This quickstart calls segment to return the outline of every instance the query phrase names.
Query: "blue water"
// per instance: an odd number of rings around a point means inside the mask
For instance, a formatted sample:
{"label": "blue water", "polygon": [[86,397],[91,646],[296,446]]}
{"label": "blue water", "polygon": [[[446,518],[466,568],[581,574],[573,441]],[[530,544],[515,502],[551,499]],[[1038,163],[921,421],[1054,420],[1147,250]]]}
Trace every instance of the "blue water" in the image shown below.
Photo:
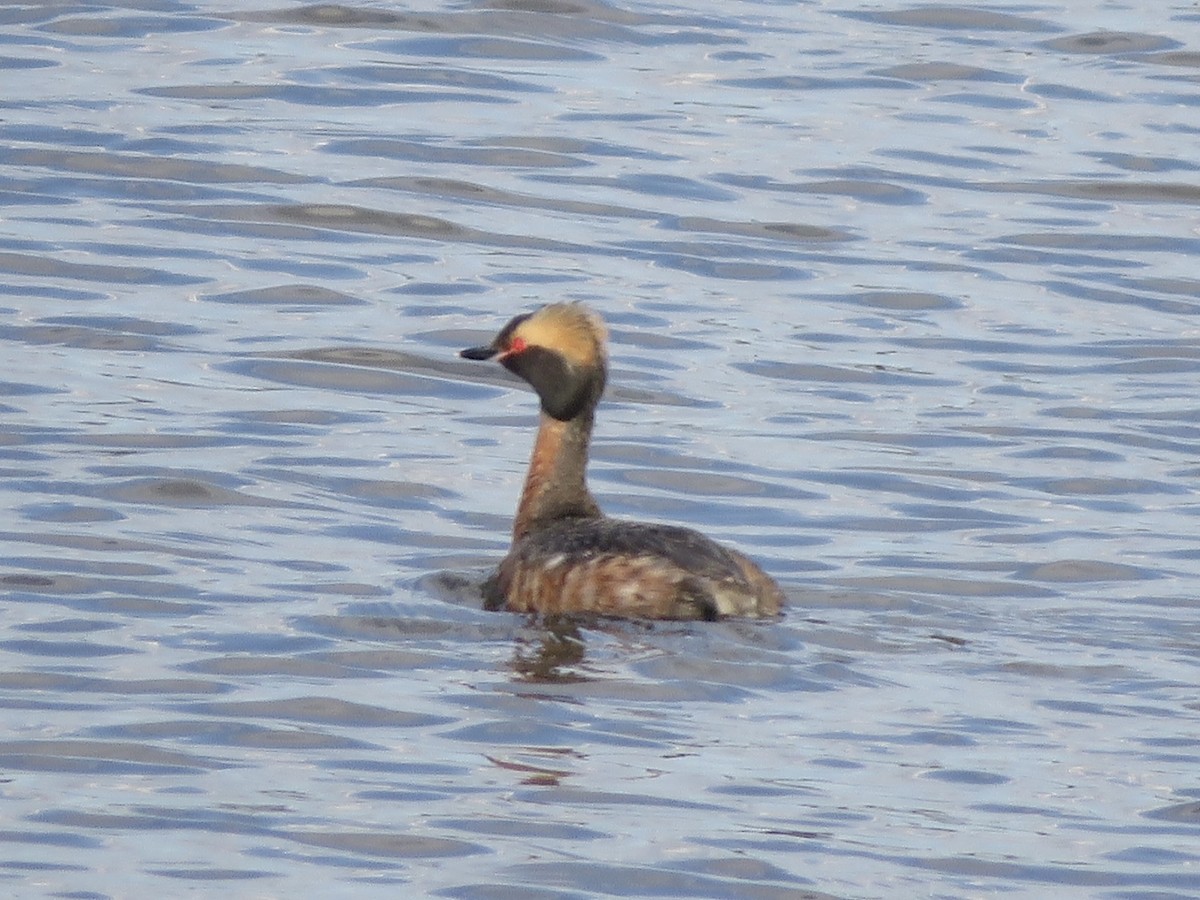
{"label": "blue water", "polygon": [[[617,6],[583,0],[503,0],[417,7],[22,4],[2,13],[0,127],[0,509],[0,722],[0,881],[13,896],[450,897],[1179,897],[1200,895],[1198,451],[1200,15],[1193,4],[896,7],[765,3]],[[456,359],[518,312],[555,299],[586,300],[612,329],[610,388],[599,416],[591,482],[610,513],[695,526],[753,556],[783,584],[791,605],[781,622],[546,624],[480,608],[479,583],[503,552],[533,432],[534,398],[501,370]]]}

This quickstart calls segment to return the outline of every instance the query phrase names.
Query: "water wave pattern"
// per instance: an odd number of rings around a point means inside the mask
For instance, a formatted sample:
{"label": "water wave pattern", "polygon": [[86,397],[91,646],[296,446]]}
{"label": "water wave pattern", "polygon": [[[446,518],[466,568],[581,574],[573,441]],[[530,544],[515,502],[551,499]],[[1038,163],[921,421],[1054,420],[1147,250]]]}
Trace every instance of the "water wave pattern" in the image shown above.
{"label": "water wave pattern", "polygon": [[[1199,14],[1193,4],[690,4],[539,0],[340,4],[93,3],[8,5],[0,32],[0,361],[1,782],[0,881],[15,896],[160,896],[230,890],[241,896],[597,897],[1193,896],[1200,892],[1198,453],[1200,445]],[[531,436],[532,396],[501,371],[455,359],[517,312],[559,298],[589,301],[611,323],[613,370],[593,453],[593,487],[611,513],[696,526],[754,556],[784,584],[791,606],[780,622],[691,624],[544,622],[480,609],[479,582],[503,552]]]}

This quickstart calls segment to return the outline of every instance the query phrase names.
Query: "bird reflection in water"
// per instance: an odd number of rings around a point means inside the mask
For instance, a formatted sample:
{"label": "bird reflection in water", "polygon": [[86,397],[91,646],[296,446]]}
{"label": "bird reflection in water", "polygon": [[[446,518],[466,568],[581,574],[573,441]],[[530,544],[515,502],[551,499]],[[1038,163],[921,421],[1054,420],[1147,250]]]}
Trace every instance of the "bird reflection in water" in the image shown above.
{"label": "bird reflection in water", "polygon": [[538,621],[539,630],[528,639],[520,639],[515,648],[512,666],[515,672],[525,680],[537,683],[576,683],[588,681],[589,677],[578,671],[586,656],[586,646],[577,618],[569,616],[547,616]]}

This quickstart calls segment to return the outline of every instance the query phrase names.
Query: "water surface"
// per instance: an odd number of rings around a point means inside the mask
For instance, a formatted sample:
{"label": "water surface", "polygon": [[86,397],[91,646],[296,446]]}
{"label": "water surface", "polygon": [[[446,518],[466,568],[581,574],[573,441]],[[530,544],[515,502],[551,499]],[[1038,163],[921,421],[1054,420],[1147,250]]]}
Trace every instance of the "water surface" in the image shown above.
{"label": "water surface", "polygon": [[[0,29],[0,187],[2,568],[0,877],[20,896],[286,896],[593,897],[1193,896],[1200,891],[1197,496],[1200,362],[1198,23],[1195,6],[771,4],[613,5],[585,0],[248,7],[157,2],[10,6]],[[594,446],[593,487],[610,513],[694,525],[754,556],[783,583],[791,605],[781,622],[549,624],[480,608],[479,581],[503,553],[535,416],[532,395],[497,369],[456,359],[517,312],[559,298],[588,301],[612,327],[612,375]]]}

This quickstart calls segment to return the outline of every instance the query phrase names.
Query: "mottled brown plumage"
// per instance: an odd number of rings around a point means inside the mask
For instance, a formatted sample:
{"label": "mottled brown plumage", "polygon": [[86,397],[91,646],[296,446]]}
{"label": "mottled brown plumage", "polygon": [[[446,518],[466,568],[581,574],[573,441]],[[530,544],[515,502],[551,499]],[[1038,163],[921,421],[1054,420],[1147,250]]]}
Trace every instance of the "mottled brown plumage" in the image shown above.
{"label": "mottled brown plumage", "polygon": [[558,303],[512,319],[489,345],[461,351],[465,359],[498,359],[506,368],[528,381],[541,398],[539,431],[513,526],[513,541],[510,551],[483,589],[488,607],[545,613],[586,612],[613,616],[677,619],[713,619],[725,616],[772,616],[779,613],[785,600],[777,584],[746,556],[716,543],[696,531],[678,526],[618,520],[605,517],[586,486],[586,466],[595,410],[606,381],[606,331],[600,318],[580,304]]}

